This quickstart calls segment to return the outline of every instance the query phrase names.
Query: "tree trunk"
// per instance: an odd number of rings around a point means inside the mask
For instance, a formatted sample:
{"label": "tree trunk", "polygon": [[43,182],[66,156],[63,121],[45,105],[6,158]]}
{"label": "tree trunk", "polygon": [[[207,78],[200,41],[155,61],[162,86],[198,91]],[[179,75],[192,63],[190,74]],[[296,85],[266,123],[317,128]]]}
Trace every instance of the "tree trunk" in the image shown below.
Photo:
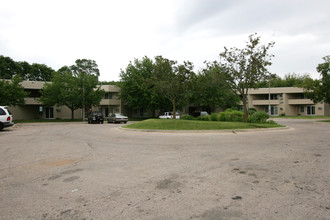
{"label": "tree trunk", "polygon": [[172,98],[173,112],[173,119],[176,119],[176,102],[175,97],[173,100]]}
{"label": "tree trunk", "polygon": [[71,119],[73,122],[74,118],[74,109],[71,109]]}
{"label": "tree trunk", "polygon": [[248,113],[247,102],[246,95],[243,94],[242,96],[243,108],[244,113],[243,114],[243,122],[247,123],[248,121]]}

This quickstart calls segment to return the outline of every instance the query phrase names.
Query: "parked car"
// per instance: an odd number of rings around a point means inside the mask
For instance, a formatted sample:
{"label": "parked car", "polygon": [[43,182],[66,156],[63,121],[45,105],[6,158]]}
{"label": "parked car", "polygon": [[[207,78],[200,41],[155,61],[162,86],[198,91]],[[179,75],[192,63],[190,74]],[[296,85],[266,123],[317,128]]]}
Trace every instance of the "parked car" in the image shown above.
{"label": "parked car", "polygon": [[196,118],[200,116],[210,115],[205,111],[196,111],[191,114],[191,115]]}
{"label": "parked car", "polygon": [[12,123],[13,118],[11,114],[7,108],[6,106],[0,106],[0,130],[1,130],[6,127],[9,127],[14,125],[13,121]]}
{"label": "parked car", "polygon": [[128,117],[124,115],[121,113],[111,113],[110,115],[109,113],[108,123],[119,123],[124,122],[126,124],[128,120]]}
{"label": "parked car", "polygon": [[98,111],[95,111],[91,112],[91,113],[88,118],[88,124],[92,124],[95,123],[99,124],[99,123],[103,124],[104,122],[104,117],[102,113]]}
{"label": "parked car", "polygon": [[[159,116],[160,119],[173,119],[173,112],[165,112],[163,115]],[[176,119],[180,119],[180,116],[178,112],[176,112]]]}

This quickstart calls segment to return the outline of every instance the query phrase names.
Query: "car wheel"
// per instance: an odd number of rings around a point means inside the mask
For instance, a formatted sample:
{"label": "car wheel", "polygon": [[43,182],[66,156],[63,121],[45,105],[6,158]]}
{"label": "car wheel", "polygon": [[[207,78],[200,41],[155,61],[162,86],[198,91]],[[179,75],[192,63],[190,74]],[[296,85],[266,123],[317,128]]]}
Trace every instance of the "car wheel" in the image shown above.
{"label": "car wheel", "polygon": [[0,121],[0,132],[3,128],[4,127],[2,123]]}
{"label": "car wheel", "polygon": [[124,122],[125,125],[127,122]]}

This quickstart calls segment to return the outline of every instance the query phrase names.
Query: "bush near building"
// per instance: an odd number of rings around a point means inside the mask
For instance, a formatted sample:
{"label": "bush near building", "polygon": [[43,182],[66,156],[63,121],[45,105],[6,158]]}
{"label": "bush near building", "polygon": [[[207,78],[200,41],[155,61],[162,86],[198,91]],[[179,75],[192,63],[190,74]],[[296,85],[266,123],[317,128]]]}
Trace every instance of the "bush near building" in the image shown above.
{"label": "bush near building", "polygon": [[[190,120],[211,121],[215,121],[236,122],[243,122],[243,113],[244,112],[236,110],[228,109],[226,111],[218,113],[212,113],[211,115],[201,116],[194,118],[193,116],[187,115],[183,115],[182,114],[181,119],[186,120]],[[260,123],[264,124],[266,123],[270,123],[274,124],[276,122],[272,121],[268,121],[269,117],[269,116],[266,112],[260,111],[254,111],[249,115],[248,119],[248,123]]]}

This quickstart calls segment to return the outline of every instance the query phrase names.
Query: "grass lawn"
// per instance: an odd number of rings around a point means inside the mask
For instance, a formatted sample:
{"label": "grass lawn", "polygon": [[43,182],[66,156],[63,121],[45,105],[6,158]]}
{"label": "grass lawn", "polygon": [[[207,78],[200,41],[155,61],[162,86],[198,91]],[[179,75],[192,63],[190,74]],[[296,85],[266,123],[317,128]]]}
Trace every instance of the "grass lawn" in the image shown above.
{"label": "grass lawn", "polygon": [[206,121],[184,120],[179,120],[157,119],[149,119],[144,121],[129,125],[123,126],[124,128],[137,129],[144,129],[167,130],[209,130],[242,129],[264,128],[285,127],[281,125],[271,124],[255,124],[251,123],[233,122]]}
{"label": "grass lawn", "polygon": [[318,120],[320,121],[316,121],[319,122],[330,122],[330,120]]}

